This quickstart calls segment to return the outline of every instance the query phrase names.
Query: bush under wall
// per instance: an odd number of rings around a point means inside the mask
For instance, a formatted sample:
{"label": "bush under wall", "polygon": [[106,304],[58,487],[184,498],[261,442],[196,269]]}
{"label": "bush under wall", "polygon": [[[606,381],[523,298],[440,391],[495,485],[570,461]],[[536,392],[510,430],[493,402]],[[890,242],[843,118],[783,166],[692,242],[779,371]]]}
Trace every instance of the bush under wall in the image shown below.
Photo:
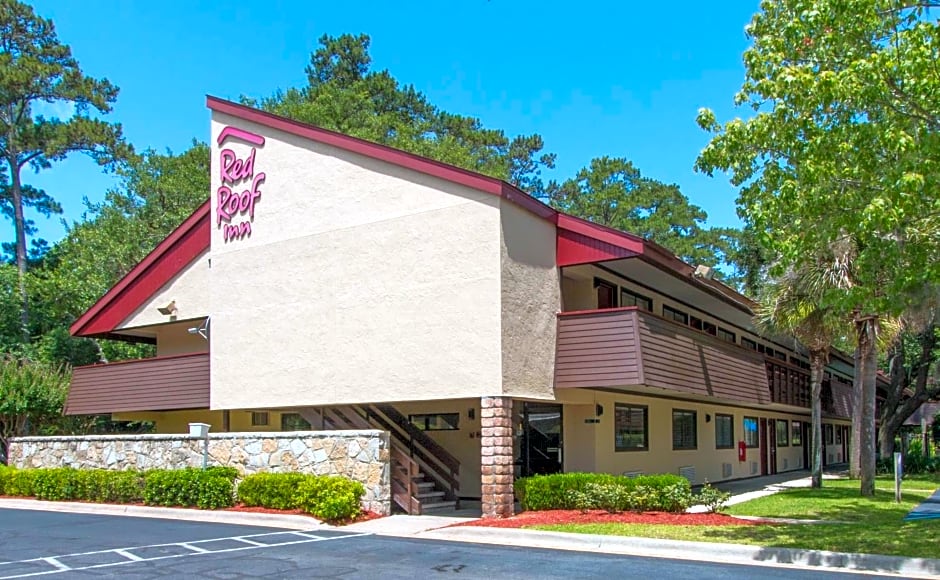
{"label": "bush under wall", "polygon": [[143,497],[144,503],[148,505],[194,507],[205,509],[217,509],[234,506],[235,496],[234,477],[230,477],[228,472],[211,469],[206,470],[191,468],[177,470],[152,470],[145,473]]}
{"label": "bush under wall", "polygon": [[292,473],[261,473],[248,476],[239,484],[237,491],[239,501],[248,506],[258,506],[276,509],[301,509],[323,521],[334,522],[352,519],[361,513],[361,498],[365,491],[363,484],[344,477],[307,475]]}
{"label": "bush under wall", "polygon": [[565,473],[521,478],[515,482],[515,491],[523,510],[574,509],[604,509],[608,511],[654,511],[683,512],[692,504],[691,485],[687,479],[678,475],[666,474],[631,477],[594,473]]}

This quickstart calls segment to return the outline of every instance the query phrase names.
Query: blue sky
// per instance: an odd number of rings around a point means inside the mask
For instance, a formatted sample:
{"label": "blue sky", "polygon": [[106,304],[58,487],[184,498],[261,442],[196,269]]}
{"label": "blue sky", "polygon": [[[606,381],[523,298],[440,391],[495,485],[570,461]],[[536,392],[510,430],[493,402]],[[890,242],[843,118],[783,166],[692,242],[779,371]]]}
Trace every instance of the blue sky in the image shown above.
{"label": "blue sky", "polygon": [[[38,14],[54,20],[60,40],[70,45],[86,74],[107,78],[122,89],[111,118],[123,125],[126,137],[138,149],[183,151],[193,139],[207,140],[209,119],[205,94],[236,100],[241,95],[264,96],[305,82],[304,68],[321,34],[366,33],[372,37],[373,68],[388,69],[401,82],[413,84],[445,111],[480,117],[486,126],[505,130],[509,135],[539,133],[558,158],[552,178],[569,178],[596,156],[628,157],[647,176],[679,185],[685,194],[708,212],[711,225],[739,225],[735,212],[736,193],[724,177],[709,178],[692,171],[696,156],[709,139],[693,122],[699,107],[712,107],[722,120],[743,112],[734,111],[732,100],[744,77],[741,55],[748,44],[743,30],[758,7],[758,0],[733,0],[716,7],[702,2],[532,2],[517,0],[462,0],[458,2],[321,2],[302,1],[226,2],[197,0],[153,2],[117,0],[39,0],[32,2]],[[81,219],[84,197],[97,202],[114,182],[87,158],[76,156],[37,175],[27,171],[24,181],[45,189],[63,203],[67,221]],[[36,218],[41,236],[53,242],[64,234],[59,218]],[[3,239],[12,240],[12,223],[2,223]]]}

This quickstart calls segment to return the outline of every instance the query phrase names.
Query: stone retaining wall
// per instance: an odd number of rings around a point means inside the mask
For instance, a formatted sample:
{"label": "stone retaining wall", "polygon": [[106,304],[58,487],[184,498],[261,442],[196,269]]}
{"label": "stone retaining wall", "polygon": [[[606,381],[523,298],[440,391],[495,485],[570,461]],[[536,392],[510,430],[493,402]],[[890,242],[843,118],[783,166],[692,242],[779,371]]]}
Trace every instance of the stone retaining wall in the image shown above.
{"label": "stone retaining wall", "polygon": [[[233,466],[243,475],[261,472],[296,472],[323,475],[342,475],[361,482],[367,488],[362,500],[364,508],[385,515],[390,511],[389,437],[387,432],[376,430],[320,431],[252,433],[210,433],[208,440],[208,465]],[[19,468],[55,467],[98,468],[117,470],[136,469],[202,467],[205,439],[185,434],[161,435],[124,435],[65,437],[24,437],[11,440],[8,462]]]}

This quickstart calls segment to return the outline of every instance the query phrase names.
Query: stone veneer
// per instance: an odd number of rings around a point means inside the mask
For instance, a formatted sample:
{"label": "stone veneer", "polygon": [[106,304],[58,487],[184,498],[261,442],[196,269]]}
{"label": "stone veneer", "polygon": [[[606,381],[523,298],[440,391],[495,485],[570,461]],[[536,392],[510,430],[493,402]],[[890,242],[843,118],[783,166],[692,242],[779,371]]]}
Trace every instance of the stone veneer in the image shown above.
{"label": "stone veneer", "polygon": [[482,514],[484,518],[513,516],[514,507],[513,480],[512,397],[482,397],[481,402],[481,452],[482,492],[481,496]]}
{"label": "stone veneer", "polygon": [[[208,465],[233,466],[243,475],[261,472],[296,472],[323,475],[341,475],[363,483],[366,489],[362,502],[364,508],[386,516],[390,509],[389,434],[379,430],[347,430],[343,431],[320,431],[249,433],[210,433],[208,440]],[[186,434],[148,435],[71,436],[12,438],[9,450],[9,464],[21,468],[60,467],[113,469],[174,469],[203,466],[204,439]]]}

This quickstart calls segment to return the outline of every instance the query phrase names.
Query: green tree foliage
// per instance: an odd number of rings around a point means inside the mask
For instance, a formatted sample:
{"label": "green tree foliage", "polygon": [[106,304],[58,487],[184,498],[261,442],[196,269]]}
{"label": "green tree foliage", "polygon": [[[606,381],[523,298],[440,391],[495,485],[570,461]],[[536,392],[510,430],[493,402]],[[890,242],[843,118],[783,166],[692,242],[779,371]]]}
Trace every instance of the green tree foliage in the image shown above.
{"label": "green tree foliage", "polygon": [[[42,346],[53,360],[66,360],[74,364],[87,364],[101,358],[112,360],[140,356],[151,352],[147,347],[109,341],[100,342],[101,353],[90,351],[86,340],[70,338],[66,329],[73,322],[205,201],[209,186],[209,147],[203,143],[194,142],[191,148],[179,155],[149,151],[131,157],[119,167],[120,185],[108,193],[104,202],[90,206],[82,222],[71,225],[65,237],[46,254],[41,266],[33,271],[33,292],[36,302],[44,306],[33,324],[37,334],[43,335]],[[87,360],[91,352],[95,353],[94,360]]]}
{"label": "green tree foliage", "polygon": [[600,224],[636,234],[662,245],[687,262],[695,265],[702,264],[712,266],[729,265],[730,257],[737,249],[737,231],[729,228],[710,228],[705,225],[706,212],[690,202],[676,184],[668,184],[643,176],[631,162],[623,158],[602,157],[593,159],[588,167],[581,169],[575,177],[559,185],[552,183],[548,188],[549,201],[555,208]]}
{"label": "green tree foliage", "polygon": [[825,270],[832,261],[824,257],[819,260],[804,263],[800,270],[790,270],[778,278],[763,284],[755,317],[756,325],[766,332],[776,335],[793,336],[807,348],[810,365],[811,405],[811,435],[809,443],[811,451],[811,485],[815,488],[822,487],[823,448],[822,443],[821,396],[825,367],[828,362],[830,351],[836,338],[846,327],[846,320],[832,309],[820,305],[820,298],[827,290],[832,278]]}
{"label": "green tree foliage", "polygon": [[[24,206],[31,206],[43,213],[53,213],[60,209],[51,197],[41,191],[26,187],[22,181],[22,169],[28,165],[36,170],[45,169],[74,152],[85,152],[104,165],[122,150],[120,126],[92,117],[89,112],[108,113],[119,91],[105,79],[94,79],[83,74],[69,47],[59,42],[52,22],[37,16],[31,7],[16,0],[0,0],[0,160],[1,165],[0,212],[12,213],[15,235],[14,246],[19,275],[20,311],[23,340],[29,342],[29,305],[26,286],[27,254],[26,238],[30,226],[24,216]],[[75,111],[69,119],[49,118],[37,113],[37,107],[43,104],[69,104]]]}
{"label": "green tree foliage", "polygon": [[545,191],[541,171],[554,167],[555,155],[542,152],[545,144],[539,135],[508,137],[502,130],[486,129],[479,119],[444,112],[429,102],[426,96],[410,85],[402,85],[387,70],[371,71],[370,36],[345,34],[338,37],[325,35],[319,39],[320,46],[312,55],[306,70],[308,81],[307,87],[289,89],[260,100],[243,98],[243,102],[283,116],[407,151],[509,181],[533,195],[540,196]]}
{"label": "green tree foliage", "polygon": [[26,435],[31,425],[39,425],[47,421],[57,419],[61,414],[70,379],[70,370],[66,367],[37,362],[8,355],[0,356],[0,455],[5,455],[10,437]]}
{"label": "green tree foliage", "polygon": [[797,266],[840,239],[852,240],[850,284],[834,288],[823,296],[820,305],[853,315],[859,351],[857,399],[862,405],[854,415],[861,423],[861,494],[874,493],[874,408],[876,348],[881,315],[899,315],[919,289],[936,281],[940,273],[937,209],[940,108],[940,79],[936,67],[940,38],[937,19],[927,11],[928,3],[887,0],[765,0],[747,30],[754,45],[745,52],[746,78],[735,102],[752,108],[752,117],[719,124],[711,111],[701,110],[698,124],[715,135],[696,163],[703,172],[726,171],[740,191],[739,211],[773,256],[778,273]]}

